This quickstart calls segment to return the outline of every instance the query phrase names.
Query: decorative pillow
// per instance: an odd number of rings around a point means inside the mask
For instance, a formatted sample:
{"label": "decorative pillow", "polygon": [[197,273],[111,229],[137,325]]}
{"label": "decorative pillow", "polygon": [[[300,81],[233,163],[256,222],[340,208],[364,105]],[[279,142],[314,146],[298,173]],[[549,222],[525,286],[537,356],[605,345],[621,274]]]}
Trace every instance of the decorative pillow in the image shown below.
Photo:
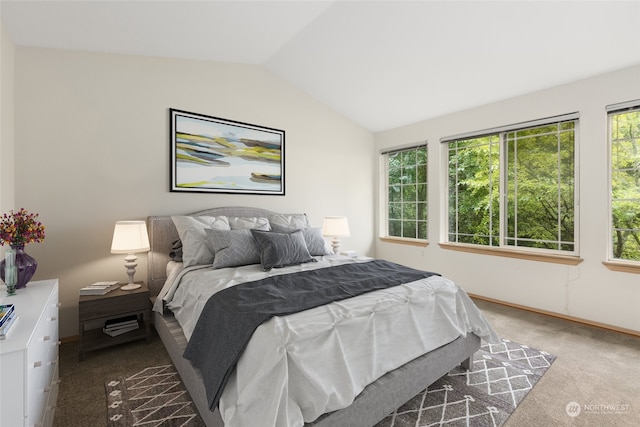
{"label": "decorative pillow", "polygon": [[[302,228],[301,231],[305,240],[309,253],[313,256],[317,256],[328,255],[332,253],[327,244],[322,234],[322,228]],[[288,227],[283,227],[283,226],[274,224],[273,231],[289,233],[296,230]]]}
{"label": "decorative pillow", "polygon": [[213,267],[217,269],[221,268],[239,266],[260,263],[260,253],[256,242],[249,229],[237,230],[223,230],[205,229],[206,233],[212,245],[214,252]]}
{"label": "decorative pillow", "polygon": [[311,227],[311,224],[306,214],[276,214],[270,218],[271,228],[273,229],[277,226],[284,227],[291,230],[307,228]]}
{"label": "decorative pillow", "polygon": [[206,236],[205,229],[231,230],[226,216],[217,217],[203,216],[171,216],[175,225],[182,244],[182,255],[183,263],[185,268],[190,266],[197,265],[211,264],[213,262],[214,254]]}
{"label": "decorative pillow", "polygon": [[173,242],[172,243],[171,250],[169,254],[171,260],[177,262],[182,262],[182,243],[180,239],[178,239]]}
{"label": "decorative pillow", "polygon": [[301,230],[304,238],[309,251],[312,256],[317,256],[328,255],[333,252],[328,248],[327,243],[322,234],[322,228],[305,228]]}
{"label": "decorative pillow", "polygon": [[260,250],[260,261],[262,266],[265,271],[269,271],[273,268],[278,268],[310,262],[316,261],[310,254],[307,248],[302,232],[299,230],[289,233],[284,233],[268,232],[257,230],[250,230]]}
{"label": "decorative pillow", "polygon": [[264,217],[228,217],[229,224],[232,230],[247,229],[255,229],[267,231],[271,230],[269,219]]}

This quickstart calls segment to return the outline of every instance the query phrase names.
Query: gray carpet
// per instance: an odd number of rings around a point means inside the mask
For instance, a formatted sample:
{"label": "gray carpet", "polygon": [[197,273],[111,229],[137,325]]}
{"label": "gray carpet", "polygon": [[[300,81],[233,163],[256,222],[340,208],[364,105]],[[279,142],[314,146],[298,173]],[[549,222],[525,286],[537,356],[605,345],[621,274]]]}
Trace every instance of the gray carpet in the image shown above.
{"label": "gray carpet", "polygon": [[[546,352],[538,350],[504,339],[501,344],[485,344],[474,356],[473,370],[467,371],[457,368],[425,390],[380,422],[376,427],[437,426],[501,426],[551,365],[555,357]],[[108,427],[143,426],[172,426],[199,427],[203,425],[172,364],[146,368],[128,376],[109,379],[105,384],[107,399]]]}

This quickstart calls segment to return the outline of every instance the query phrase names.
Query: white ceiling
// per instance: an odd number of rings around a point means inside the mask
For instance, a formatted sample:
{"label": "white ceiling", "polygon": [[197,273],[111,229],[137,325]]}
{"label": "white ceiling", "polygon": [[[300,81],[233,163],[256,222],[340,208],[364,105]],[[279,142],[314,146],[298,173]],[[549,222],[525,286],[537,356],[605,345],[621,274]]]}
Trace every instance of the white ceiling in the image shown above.
{"label": "white ceiling", "polygon": [[161,1],[58,1],[0,0],[0,13],[4,28],[16,45],[256,64],[262,66],[371,131],[380,131],[565,83],[640,63],[640,1],[379,1],[338,0],[334,1]]}

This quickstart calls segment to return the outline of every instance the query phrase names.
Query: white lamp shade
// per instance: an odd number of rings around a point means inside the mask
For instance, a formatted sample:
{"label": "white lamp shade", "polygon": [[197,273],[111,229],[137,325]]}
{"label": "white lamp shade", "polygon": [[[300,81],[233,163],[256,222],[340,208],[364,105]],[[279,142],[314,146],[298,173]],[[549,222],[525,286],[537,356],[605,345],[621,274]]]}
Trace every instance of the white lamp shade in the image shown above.
{"label": "white lamp shade", "polygon": [[118,254],[130,254],[149,251],[150,247],[146,225],[145,221],[116,221],[111,248],[111,253]]}
{"label": "white lamp shade", "polygon": [[329,237],[346,237],[350,236],[350,231],[348,221],[346,217],[342,216],[328,216],[324,218],[323,227],[323,235]]}

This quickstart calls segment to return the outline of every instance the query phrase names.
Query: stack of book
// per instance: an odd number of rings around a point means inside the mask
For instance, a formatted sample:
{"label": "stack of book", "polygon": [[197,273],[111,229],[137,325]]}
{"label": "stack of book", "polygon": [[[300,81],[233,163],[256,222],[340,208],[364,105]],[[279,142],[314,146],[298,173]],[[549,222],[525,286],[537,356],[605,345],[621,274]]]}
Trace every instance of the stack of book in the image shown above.
{"label": "stack of book", "polygon": [[15,322],[17,318],[17,314],[15,310],[15,306],[12,304],[5,305],[0,305],[0,340],[5,339],[7,334],[11,327]]}
{"label": "stack of book", "polygon": [[105,281],[103,282],[97,282],[87,286],[80,289],[80,295],[103,295],[119,287],[119,281]]}
{"label": "stack of book", "polygon": [[103,329],[103,332],[109,336],[114,337],[134,330],[139,328],[139,324],[138,319],[136,315],[133,315],[120,318],[107,320]]}

